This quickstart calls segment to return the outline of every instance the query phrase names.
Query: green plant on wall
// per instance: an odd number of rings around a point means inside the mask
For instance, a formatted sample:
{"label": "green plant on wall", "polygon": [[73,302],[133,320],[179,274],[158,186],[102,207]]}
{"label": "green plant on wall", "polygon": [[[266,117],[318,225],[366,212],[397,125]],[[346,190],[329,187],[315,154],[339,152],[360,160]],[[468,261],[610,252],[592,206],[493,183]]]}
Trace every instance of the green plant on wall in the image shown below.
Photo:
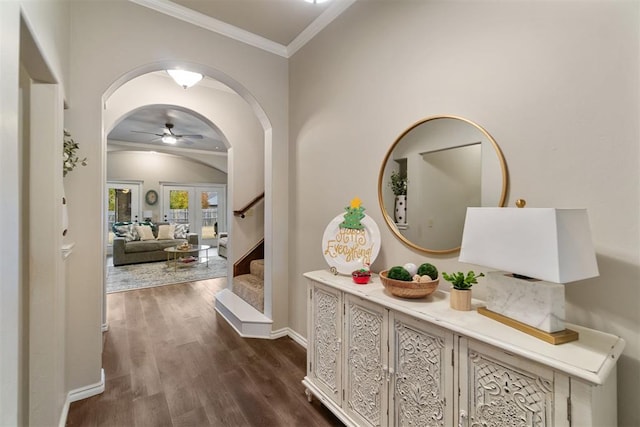
{"label": "green plant on wall", "polygon": [[67,173],[73,170],[79,163],[83,166],[87,166],[87,158],[80,160],[76,153],[79,148],[79,144],[75,142],[71,136],[70,132],[65,129],[63,132],[63,140],[64,144],[63,155],[63,177],[67,175]]}

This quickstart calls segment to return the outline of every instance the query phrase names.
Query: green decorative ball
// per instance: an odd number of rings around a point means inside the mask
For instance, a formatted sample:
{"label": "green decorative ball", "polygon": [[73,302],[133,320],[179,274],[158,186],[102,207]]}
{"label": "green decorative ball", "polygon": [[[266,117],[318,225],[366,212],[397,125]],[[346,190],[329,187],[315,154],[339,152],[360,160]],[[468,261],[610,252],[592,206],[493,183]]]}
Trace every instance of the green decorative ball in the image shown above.
{"label": "green decorative ball", "polygon": [[388,278],[397,280],[406,281],[411,281],[413,280],[410,274],[406,269],[401,266],[393,266],[389,271],[387,275]]}
{"label": "green decorative ball", "polygon": [[427,275],[429,276],[434,280],[438,278],[438,272],[437,268],[433,265],[429,263],[424,263],[419,266],[417,273],[419,276]]}

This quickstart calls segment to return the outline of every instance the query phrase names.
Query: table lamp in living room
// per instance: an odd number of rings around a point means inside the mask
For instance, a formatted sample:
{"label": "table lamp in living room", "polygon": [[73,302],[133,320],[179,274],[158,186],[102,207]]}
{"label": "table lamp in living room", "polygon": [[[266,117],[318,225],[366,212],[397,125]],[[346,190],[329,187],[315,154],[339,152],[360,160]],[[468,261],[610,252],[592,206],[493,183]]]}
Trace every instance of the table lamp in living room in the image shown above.
{"label": "table lamp in living room", "polygon": [[553,344],[561,344],[579,339],[577,332],[565,328],[565,283],[591,278],[599,275],[586,209],[525,208],[468,208],[465,223],[459,261],[502,270],[487,274],[487,306],[479,308],[477,312]]}

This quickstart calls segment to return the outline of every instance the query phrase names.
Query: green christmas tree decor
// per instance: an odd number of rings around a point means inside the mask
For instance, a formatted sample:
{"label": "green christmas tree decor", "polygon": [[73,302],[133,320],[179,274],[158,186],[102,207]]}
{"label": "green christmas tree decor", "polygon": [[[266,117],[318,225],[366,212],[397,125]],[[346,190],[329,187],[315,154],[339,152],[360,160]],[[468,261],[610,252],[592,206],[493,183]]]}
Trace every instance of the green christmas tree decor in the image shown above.
{"label": "green christmas tree decor", "polygon": [[349,207],[345,207],[346,212],[344,216],[344,221],[338,226],[341,228],[363,230],[364,226],[362,225],[361,221],[365,216],[364,212],[365,208],[361,206],[361,200],[356,196],[351,202]]}

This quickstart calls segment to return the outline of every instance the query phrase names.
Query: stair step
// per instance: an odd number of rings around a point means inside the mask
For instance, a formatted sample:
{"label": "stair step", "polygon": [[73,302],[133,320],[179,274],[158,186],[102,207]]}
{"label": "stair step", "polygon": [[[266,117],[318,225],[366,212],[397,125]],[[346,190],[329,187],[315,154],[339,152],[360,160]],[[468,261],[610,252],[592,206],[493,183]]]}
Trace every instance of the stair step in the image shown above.
{"label": "stair step", "polygon": [[264,280],[264,260],[262,259],[258,259],[256,260],[252,260],[250,263],[250,273],[258,277],[263,280]]}
{"label": "stair step", "polygon": [[215,307],[217,312],[221,314],[230,325],[237,331],[240,336],[250,338],[270,338],[271,332],[271,328],[273,321],[245,301],[240,297],[228,289],[224,289],[215,295]]}
{"label": "stair step", "polygon": [[233,278],[233,292],[260,312],[264,312],[264,280],[257,276],[252,274],[243,274],[245,275],[240,275]]}

